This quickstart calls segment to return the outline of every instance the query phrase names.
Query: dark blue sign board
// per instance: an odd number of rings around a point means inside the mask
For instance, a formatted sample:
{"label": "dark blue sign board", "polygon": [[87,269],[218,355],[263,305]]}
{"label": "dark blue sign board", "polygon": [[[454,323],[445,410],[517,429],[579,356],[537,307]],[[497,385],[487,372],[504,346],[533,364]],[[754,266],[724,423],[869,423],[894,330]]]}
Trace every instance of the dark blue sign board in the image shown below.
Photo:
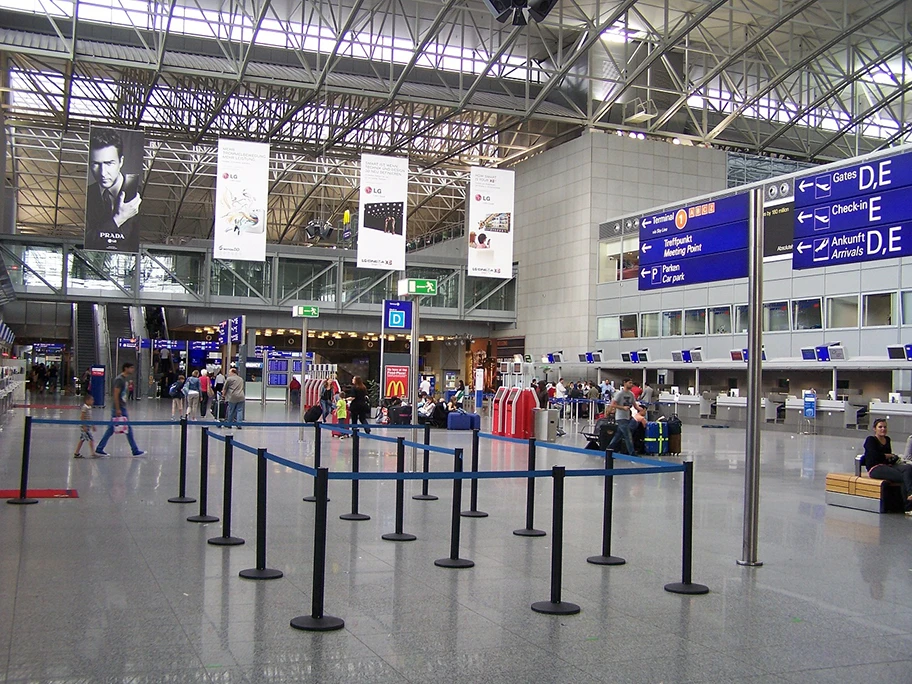
{"label": "dark blue sign board", "polygon": [[814,174],[800,179],[795,183],[796,201],[794,228],[795,236],[793,268],[797,270],[902,257],[912,255],[912,152]]}
{"label": "dark blue sign board", "polygon": [[218,351],[220,346],[218,341],[189,341],[189,351],[203,351],[207,352],[212,351]]}
{"label": "dark blue sign board", "polygon": [[153,348],[157,350],[165,349],[174,350],[187,350],[187,340],[177,340],[155,339],[153,342]]}
{"label": "dark blue sign board", "polygon": [[683,206],[643,217],[640,221],[640,257],[639,290],[651,290],[746,277],[748,273],[748,233],[750,200],[747,192],[735,195]]}
{"label": "dark blue sign board", "polygon": [[60,354],[66,349],[66,343],[36,343],[31,346],[34,354]]}
{"label": "dark blue sign board", "polygon": [[683,259],[640,268],[639,290],[650,290],[673,286],[680,286],[746,277],[748,268],[748,255],[746,249]]}
{"label": "dark blue sign board", "polygon": [[218,341],[220,345],[226,345],[230,343],[241,343],[243,322],[242,316],[231,318],[219,323],[218,328]]}
{"label": "dark blue sign board", "polygon": [[384,329],[399,330],[411,330],[412,324],[412,301],[384,300],[384,310],[383,325]]}
{"label": "dark blue sign board", "polygon": [[817,404],[816,406],[817,398],[816,393],[809,391],[805,391],[803,397],[803,414],[805,418],[816,418],[816,414]]}

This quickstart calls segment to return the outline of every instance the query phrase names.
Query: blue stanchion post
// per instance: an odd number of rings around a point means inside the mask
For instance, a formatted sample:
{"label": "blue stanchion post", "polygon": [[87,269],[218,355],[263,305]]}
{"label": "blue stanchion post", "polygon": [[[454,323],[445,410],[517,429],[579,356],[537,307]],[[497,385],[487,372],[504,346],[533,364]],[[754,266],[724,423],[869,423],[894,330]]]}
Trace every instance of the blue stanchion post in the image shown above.
{"label": "blue stanchion post", "polygon": [[[613,478],[612,474],[606,474],[604,486],[603,520],[602,537],[602,550],[601,555],[587,557],[587,562],[599,565],[621,565],[626,563],[625,559],[611,555],[611,539],[613,496]],[[605,455],[605,470],[610,472],[614,466],[613,450],[607,449]]]}
{"label": "blue stanchion post", "polygon": [[[437,496],[429,494],[429,480],[426,478],[422,480],[422,493],[411,497],[415,500],[429,501],[438,500]],[[429,472],[430,464],[430,451],[427,449],[423,449],[423,473]],[[431,439],[431,427],[430,423],[425,423],[424,428],[424,445],[430,445]]]}
{"label": "blue stanchion post", "polygon": [[293,618],[290,622],[292,628],[307,631],[330,631],[344,628],[344,620],[324,613],[327,514],[328,490],[328,469],[319,467],[315,480],[316,507],[314,527],[312,602],[312,615]]}
{"label": "blue stanchion post", "polygon": [[561,600],[563,517],[565,470],[564,466],[553,466],[552,471],[553,493],[552,520],[551,596],[550,600],[533,603],[531,607],[533,611],[545,614],[560,615],[570,615],[579,613],[581,609],[579,605]]}
{"label": "blue stanchion post", "polygon": [[280,578],[284,575],[279,570],[266,567],[266,545],[267,527],[266,522],[267,500],[267,449],[260,447],[257,451],[257,494],[256,531],[257,535],[256,542],[256,567],[240,571],[239,576],[246,579],[259,580],[268,580]]}
{"label": "blue stanchion post", "polygon": [[179,467],[179,493],[177,497],[168,498],[168,502],[181,504],[197,502],[195,498],[186,496],[187,468],[187,416],[182,416],[180,422],[180,444]]}
{"label": "blue stanchion post", "polygon": [[200,464],[199,499],[200,503],[199,514],[187,517],[187,521],[198,523],[204,523],[219,522],[219,517],[209,515],[207,511],[208,499],[208,463],[209,441],[209,428],[204,426],[201,429],[200,458]]}
{"label": "blue stanchion post", "polygon": [[674,593],[690,595],[706,594],[710,589],[705,585],[692,583],[692,553],[693,531],[693,461],[684,462],[683,490],[682,579],[681,583],[670,583],[665,585],[665,590]]}
{"label": "blue stanchion post", "polygon": [[[479,518],[488,517],[488,513],[483,511],[478,510],[478,490],[479,480],[476,478],[471,480],[470,489],[470,509],[461,512],[461,516],[466,517]],[[479,464],[479,429],[473,429],[472,434],[472,447],[471,470],[474,474],[478,472]]]}
{"label": "blue stanchion post", "polygon": [[16,505],[22,505],[37,504],[39,499],[27,497],[27,493],[30,452],[32,421],[32,416],[26,416],[24,428],[20,478],[19,496],[16,498],[8,499],[6,503]]}
{"label": "blue stanchion post", "polygon": [[[513,534],[518,536],[535,537],[546,536],[546,532],[533,528],[534,515],[535,488],[536,484],[534,476],[529,476],[527,483],[526,512],[526,524],[525,528],[514,530]],[[527,470],[531,471],[535,471],[536,451],[536,444],[534,439],[528,439],[528,463]]]}
{"label": "blue stanchion post", "polygon": [[206,543],[219,546],[233,546],[245,544],[244,538],[231,536],[232,490],[233,464],[233,438],[229,434],[225,439],[224,466],[223,493],[223,509],[222,513],[223,531],[221,536],[208,539]]}
{"label": "blue stanchion post", "polygon": [[[351,485],[351,495],[352,509],[350,513],[340,515],[340,519],[351,521],[365,521],[370,519],[370,516],[359,512],[359,480],[353,477]],[[360,437],[358,429],[353,427],[351,436],[352,454],[352,472],[356,473],[360,472]]]}
{"label": "blue stanchion post", "polygon": [[[460,569],[473,567],[475,565],[473,561],[459,557],[460,533],[460,514],[463,480],[454,477],[453,486],[453,499],[451,521],[451,532],[450,557],[435,560],[434,564],[439,567]],[[463,452],[462,448],[456,448],[454,458],[454,472],[463,473]]]}
{"label": "blue stanchion post", "polygon": [[[416,540],[417,536],[403,532],[404,522],[404,479],[396,479],[396,504],[395,521],[396,527],[395,532],[382,535],[382,539],[389,541],[396,541],[403,542]],[[397,473],[404,473],[405,465],[405,454],[404,437],[397,437]]]}

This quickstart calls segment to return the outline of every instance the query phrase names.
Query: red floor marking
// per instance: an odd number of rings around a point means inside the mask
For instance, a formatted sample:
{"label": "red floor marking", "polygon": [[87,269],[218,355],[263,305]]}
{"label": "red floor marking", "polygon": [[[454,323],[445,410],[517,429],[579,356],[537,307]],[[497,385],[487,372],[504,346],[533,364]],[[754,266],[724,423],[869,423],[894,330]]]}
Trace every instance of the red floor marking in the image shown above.
{"label": "red floor marking", "polygon": [[[78,492],[74,489],[34,489],[32,490],[27,490],[27,497],[34,498],[78,498]],[[0,490],[0,499],[5,499],[18,498],[19,494],[19,489],[10,489],[8,490]]]}

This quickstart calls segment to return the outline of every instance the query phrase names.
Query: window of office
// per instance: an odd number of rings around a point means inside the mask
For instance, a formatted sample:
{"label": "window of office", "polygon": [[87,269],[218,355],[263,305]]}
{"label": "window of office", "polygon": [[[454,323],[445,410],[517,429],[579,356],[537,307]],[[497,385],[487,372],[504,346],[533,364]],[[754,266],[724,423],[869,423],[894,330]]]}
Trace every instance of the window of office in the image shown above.
{"label": "window of office", "polygon": [[709,334],[726,334],[732,332],[731,307],[725,306],[723,307],[711,307],[708,312]]}
{"label": "window of office", "polygon": [[682,313],[679,309],[678,311],[668,311],[662,313],[662,336],[680,336],[682,333]]}
{"label": "window of office", "polygon": [[732,332],[739,333],[743,333],[747,332],[749,324],[749,316],[748,305],[735,305],[735,326]]}
{"label": "window of office", "polygon": [[827,328],[858,328],[859,312],[858,295],[850,296],[831,297],[827,299]]}
{"label": "window of office", "polygon": [[896,293],[879,293],[877,294],[869,294],[863,295],[863,327],[869,327],[888,326],[893,325]]}
{"label": "window of office", "polygon": [[640,332],[642,337],[659,337],[659,313],[642,313],[640,319]]}
{"label": "window of office", "polygon": [[597,340],[613,340],[620,339],[620,321],[618,316],[607,316],[597,318]]}
{"label": "window of office", "polygon": [[813,330],[822,328],[822,313],[821,300],[818,298],[805,300],[796,300],[792,302],[793,320],[793,329],[797,331],[800,330]]}
{"label": "window of office", "polygon": [[790,329],[789,324],[789,314],[788,301],[765,303],[763,307],[763,332],[787,331]]}
{"label": "window of office", "polygon": [[631,236],[624,236],[622,247],[623,250],[621,262],[621,279],[639,279],[639,241],[637,237]]}
{"label": "window of office", "polygon": [[598,269],[599,283],[605,283],[618,281],[619,275],[619,267],[621,255],[621,244],[620,240],[616,240],[609,242],[600,242],[598,249]]}
{"label": "window of office", "polygon": [[912,325],[912,291],[903,291],[901,294],[902,325]]}
{"label": "window of office", "polygon": [[684,315],[684,335],[706,335],[706,309],[702,308],[696,309],[685,310]]}
{"label": "window of office", "polygon": [[637,326],[638,318],[637,314],[625,314],[619,316],[620,324],[620,337],[625,339],[638,337],[638,331]]}

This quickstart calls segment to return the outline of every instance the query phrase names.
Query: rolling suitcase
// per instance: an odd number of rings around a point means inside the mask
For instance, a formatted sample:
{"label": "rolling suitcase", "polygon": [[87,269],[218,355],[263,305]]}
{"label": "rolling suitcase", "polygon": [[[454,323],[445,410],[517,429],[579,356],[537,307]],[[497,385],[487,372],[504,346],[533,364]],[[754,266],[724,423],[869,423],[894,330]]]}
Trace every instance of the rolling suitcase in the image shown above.
{"label": "rolling suitcase", "polygon": [[661,455],[669,453],[669,446],[668,423],[664,421],[648,422],[646,426],[645,435],[645,450],[647,454]]}
{"label": "rolling suitcase", "polygon": [[474,414],[469,414],[453,411],[448,414],[447,419],[447,430],[471,430],[473,422],[470,416]]}
{"label": "rolling suitcase", "polygon": [[398,406],[388,409],[390,424],[399,425],[407,425],[411,424],[412,416],[412,406]]}
{"label": "rolling suitcase", "polygon": [[[331,416],[331,424],[346,425],[348,424],[348,417],[338,418],[334,412]],[[347,432],[332,430],[331,436],[336,437],[345,437],[349,436]]]}
{"label": "rolling suitcase", "polygon": [[680,454],[682,450],[681,447],[682,424],[677,415],[673,415],[668,421],[669,443],[669,453],[674,454]]}
{"label": "rolling suitcase", "polygon": [[309,423],[316,423],[322,416],[322,407],[318,404],[311,407],[305,412],[304,417],[304,422]]}

